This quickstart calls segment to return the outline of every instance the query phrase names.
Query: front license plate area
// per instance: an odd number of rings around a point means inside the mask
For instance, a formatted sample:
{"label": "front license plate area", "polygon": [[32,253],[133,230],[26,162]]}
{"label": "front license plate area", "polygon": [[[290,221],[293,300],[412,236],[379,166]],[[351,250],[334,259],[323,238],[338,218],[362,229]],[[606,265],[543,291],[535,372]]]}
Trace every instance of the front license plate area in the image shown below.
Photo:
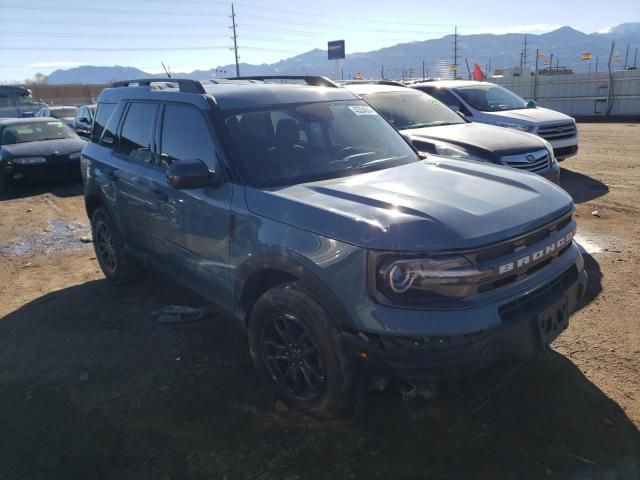
{"label": "front license plate area", "polygon": [[567,328],[569,315],[568,302],[568,297],[565,297],[544,309],[537,317],[537,323],[539,334],[541,348],[545,349]]}

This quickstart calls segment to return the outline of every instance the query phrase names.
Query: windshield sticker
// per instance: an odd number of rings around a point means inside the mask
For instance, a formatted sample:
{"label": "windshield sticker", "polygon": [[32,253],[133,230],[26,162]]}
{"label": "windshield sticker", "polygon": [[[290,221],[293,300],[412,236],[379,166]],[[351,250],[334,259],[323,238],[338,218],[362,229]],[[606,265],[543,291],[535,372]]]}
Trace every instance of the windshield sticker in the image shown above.
{"label": "windshield sticker", "polygon": [[321,131],[321,127],[320,123],[314,122],[310,124],[310,131],[314,133],[320,133]]}
{"label": "windshield sticker", "polygon": [[350,106],[348,107],[354,114],[358,116],[367,115],[378,115],[376,111],[374,109],[367,105],[358,105],[354,106]]}

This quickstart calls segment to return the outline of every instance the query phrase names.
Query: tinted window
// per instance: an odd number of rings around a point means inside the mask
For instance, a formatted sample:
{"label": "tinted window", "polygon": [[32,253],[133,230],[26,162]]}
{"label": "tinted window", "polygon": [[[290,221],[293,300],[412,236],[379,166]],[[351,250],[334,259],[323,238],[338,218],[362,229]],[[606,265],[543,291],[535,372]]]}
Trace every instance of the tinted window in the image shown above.
{"label": "tinted window", "polygon": [[161,150],[159,165],[165,168],[171,163],[175,161],[201,159],[210,166],[214,166],[215,148],[209,130],[200,111],[194,107],[183,105],[169,105],[165,106],[163,125],[162,131]]}
{"label": "tinted window", "polygon": [[384,92],[372,94],[364,96],[365,100],[375,108],[383,115],[397,128],[401,130],[435,126],[465,123],[457,114],[437,100],[423,93],[406,89],[406,91]]}
{"label": "tinted window", "polygon": [[107,123],[117,104],[109,103],[100,103],[97,108],[97,111],[92,131],[91,140],[94,142],[98,142]]}
{"label": "tinted window", "polygon": [[329,178],[341,177],[391,167],[416,161],[417,155],[401,136],[373,109],[363,101],[340,101],[277,106],[270,110],[236,112],[227,116],[224,121],[227,130],[239,155],[239,166],[248,184],[256,186],[268,186],[285,185]]}
{"label": "tinted window", "polygon": [[446,105],[452,109],[458,111],[462,109],[462,104],[459,99],[454,95],[445,89],[437,88],[431,90],[430,95],[439,100]]}
{"label": "tinted window", "polygon": [[468,103],[476,109],[482,111],[503,111],[527,108],[527,102],[520,97],[500,86],[489,84],[483,84],[481,85],[456,88],[455,91]]}
{"label": "tinted window", "polygon": [[152,162],[152,155],[151,142],[156,109],[158,105],[147,103],[131,103],[126,114],[120,135],[117,148],[117,152],[139,162],[148,163]]}

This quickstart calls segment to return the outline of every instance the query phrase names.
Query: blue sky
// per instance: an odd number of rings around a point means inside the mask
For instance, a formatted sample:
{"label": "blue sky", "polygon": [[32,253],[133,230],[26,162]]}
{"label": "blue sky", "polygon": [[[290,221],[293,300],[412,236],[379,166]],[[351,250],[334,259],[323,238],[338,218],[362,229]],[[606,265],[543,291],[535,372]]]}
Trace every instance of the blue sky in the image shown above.
{"label": "blue sky", "polygon": [[[0,81],[21,80],[39,72],[47,74],[56,69],[88,64],[134,66],[150,72],[159,72],[162,60],[175,71],[188,71],[232,63],[230,2],[202,0],[117,0],[88,2],[83,0],[0,0]],[[325,48],[328,40],[345,38],[348,52],[367,51],[403,42],[441,37],[452,32],[455,24],[461,34],[491,32],[496,33],[517,32],[542,33],[564,25],[589,33],[620,23],[640,21],[640,0],[610,0],[604,6],[588,5],[596,2],[544,0],[529,1],[489,0],[427,1],[423,0],[381,1],[374,0],[305,2],[248,0],[235,3],[241,61],[251,63],[269,63],[317,48]]]}

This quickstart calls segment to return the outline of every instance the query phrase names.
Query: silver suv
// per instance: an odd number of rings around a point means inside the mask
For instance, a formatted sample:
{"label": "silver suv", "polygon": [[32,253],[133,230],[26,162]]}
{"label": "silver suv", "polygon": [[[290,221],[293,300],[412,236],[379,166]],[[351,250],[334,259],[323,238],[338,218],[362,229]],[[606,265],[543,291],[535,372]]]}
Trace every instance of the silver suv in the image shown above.
{"label": "silver suv", "polygon": [[538,135],[552,144],[556,158],[559,162],[578,153],[578,141],[576,124],[573,118],[556,111],[536,106],[534,102],[525,100],[503,87],[487,82],[451,80],[415,84],[411,86],[436,98],[451,108],[461,113],[470,121],[506,127]]}

